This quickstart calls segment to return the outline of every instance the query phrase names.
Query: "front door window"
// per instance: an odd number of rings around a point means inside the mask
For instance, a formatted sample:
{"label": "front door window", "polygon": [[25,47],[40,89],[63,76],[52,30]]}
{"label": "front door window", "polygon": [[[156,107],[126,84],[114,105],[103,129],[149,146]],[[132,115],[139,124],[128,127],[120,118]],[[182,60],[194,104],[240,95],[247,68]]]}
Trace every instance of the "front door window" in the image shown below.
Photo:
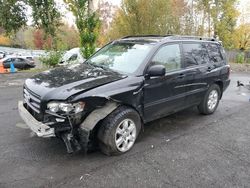
{"label": "front door window", "polygon": [[180,69],[181,67],[181,54],[179,44],[170,44],[172,45],[168,45],[164,46],[161,48],[160,49],[153,58],[152,60],[153,64],[157,64],[165,66],[167,72],[168,72]]}

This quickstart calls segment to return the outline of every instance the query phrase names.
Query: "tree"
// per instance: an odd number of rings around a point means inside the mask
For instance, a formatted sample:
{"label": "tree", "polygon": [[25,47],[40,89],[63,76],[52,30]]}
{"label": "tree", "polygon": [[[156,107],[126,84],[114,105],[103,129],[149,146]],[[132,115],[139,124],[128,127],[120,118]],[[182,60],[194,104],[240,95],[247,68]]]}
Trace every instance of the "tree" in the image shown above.
{"label": "tree", "polygon": [[213,9],[212,17],[214,24],[214,36],[218,36],[221,41],[223,41],[224,46],[229,49],[233,47],[233,33],[235,29],[238,15],[238,11],[236,9],[236,5],[235,7],[236,0],[216,0],[215,3],[216,1],[215,5]]}
{"label": "tree", "polygon": [[221,40],[226,48],[231,48],[233,47],[233,43],[232,39],[234,30],[235,29],[238,15],[238,12],[236,8],[236,4],[237,0],[195,0],[196,8],[197,11],[199,16],[202,17],[201,31],[200,33],[201,35],[205,35],[217,37]]}
{"label": "tree", "polygon": [[33,42],[34,40],[34,45],[36,49],[43,49],[44,41],[43,34],[41,30],[37,29],[38,30],[34,31],[33,38],[34,38]]}
{"label": "tree", "polygon": [[244,23],[246,24],[241,24],[241,25],[237,27],[234,33],[233,39],[234,43],[234,47],[243,51],[250,49],[250,23]]}
{"label": "tree", "polygon": [[123,0],[121,8],[117,12],[116,16],[113,21],[111,30],[109,31],[110,40],[121,37],[121,36],[130,35],[153,34],[165,35],[166,34],[183,34],[183,25],[185,25],[185,21],[184,17],[187,10],[187,3],[183,0]]}
{"label": "tree", "polygon": [[56,32],[61,23],[60,21],[61,15],[58,10],[58,8],[56,5],[55,0],[28,0],[28,4],[31,6],[32,10],[32,16],[34,24],[38,29],[42,29],[43,30],[45,34],[45,38],[49,39],[50,41],[52,38],[52,45],[54,49],[57,49],[56,38]]}
{"label": "tree", "polygon": [[98,11],[99,18],[101,22],[100,31],[101,35],[98,38],[98,45],[103,46],[108,40],[108,33],[110,29],[112,21],[112,20],[115,16],[115,14],[118,8],[119,7],[112,4],[112,3],[105,0],[100,0],[99,3],[98,8],[97,12]]}
{"label": "tree", "polygon": [[9,38],[1,34],[0,37],[0,45],[6,46],[10,46],[11,43]]}
{"label": "tree", "polygon": [[58,48],[64,50],[68,50],[79,46],[79,34],[75,27],[74,26],[70,26],[66,23],[63,23],[58,29],[57,33],[57,37],[58,41],[57,40]]}
{"label": "tree", "polygon": [[15,34],[21,27],[26,26],[27,19],[26,14],[26,9],[24,1],[20,0],[0,0],[0,27],[4,28],[6,34],[9,35]]}
{"label": "tree", "polygon": [[68,9],[72,12],[75,17],[75,21],[77,28],[79,32],[80,40],[80,47],[82,48],[82,52],[85,58],[87,58],[91,56],[95,51],[95,44],[97,40],[99,24],[99,20],[96,14],[92,9],[92,1],[88,0],[64,0],[64,2],[68,5]]}

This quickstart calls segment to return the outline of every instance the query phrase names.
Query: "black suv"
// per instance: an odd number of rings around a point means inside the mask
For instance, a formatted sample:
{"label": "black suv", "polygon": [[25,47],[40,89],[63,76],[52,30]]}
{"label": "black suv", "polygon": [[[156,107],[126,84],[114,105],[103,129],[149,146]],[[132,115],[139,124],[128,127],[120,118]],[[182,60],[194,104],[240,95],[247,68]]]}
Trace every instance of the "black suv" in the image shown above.
{"label": "black suv", "polygon": [[58,68],[43,72],[30,78],[25,81],[23,93],[24,101],[19,101],[19,113],[28,126],[40,137],[58,137],[63,140],[69,153],[83,149],[99,146],[104,154],[113,155],[124,153],[131,149],[141,130],[143,124],[160,118],[192,106],[198,106],[199,111],[203,114],[211,114],[216,110],[223,93],[230,83],[229,75],[230,69],[226,59],[224,50],[220,42],[214,39],[188,36],[129,36],[109,43],[83,63]]}

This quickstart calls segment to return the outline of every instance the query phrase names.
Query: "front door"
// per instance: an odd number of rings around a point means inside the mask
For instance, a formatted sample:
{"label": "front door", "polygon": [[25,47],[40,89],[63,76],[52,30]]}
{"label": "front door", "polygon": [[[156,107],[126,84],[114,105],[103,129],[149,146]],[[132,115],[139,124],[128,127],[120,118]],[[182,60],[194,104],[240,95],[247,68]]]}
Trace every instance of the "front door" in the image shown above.
{"label": "front door", "polygon": [[162,117],[179,110],[183,108],[183,105],[185,101],[185,69],[183,69],[181,52],[179,44],[169,44],[162,47],[158,50],[154,56],[151,61],[152,62],[151,66],[156,64],[160,64],[165,66],[166,70],[165,76],[159,77],[152,77],[145,80],[144,91],[144,115],[146,122]]}

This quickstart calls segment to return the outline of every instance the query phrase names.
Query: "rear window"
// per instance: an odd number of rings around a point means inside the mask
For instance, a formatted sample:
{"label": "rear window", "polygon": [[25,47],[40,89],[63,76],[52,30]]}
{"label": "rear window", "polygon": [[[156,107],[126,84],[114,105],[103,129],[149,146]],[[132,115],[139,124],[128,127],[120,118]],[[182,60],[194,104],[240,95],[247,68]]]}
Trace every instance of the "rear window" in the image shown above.
{"label": "rear window", "polygon": [[207,63],[209,60],[209,58],[205,43],[183,43],[183,51],[185,62],[185,66],[188,67],[203,64]]}

